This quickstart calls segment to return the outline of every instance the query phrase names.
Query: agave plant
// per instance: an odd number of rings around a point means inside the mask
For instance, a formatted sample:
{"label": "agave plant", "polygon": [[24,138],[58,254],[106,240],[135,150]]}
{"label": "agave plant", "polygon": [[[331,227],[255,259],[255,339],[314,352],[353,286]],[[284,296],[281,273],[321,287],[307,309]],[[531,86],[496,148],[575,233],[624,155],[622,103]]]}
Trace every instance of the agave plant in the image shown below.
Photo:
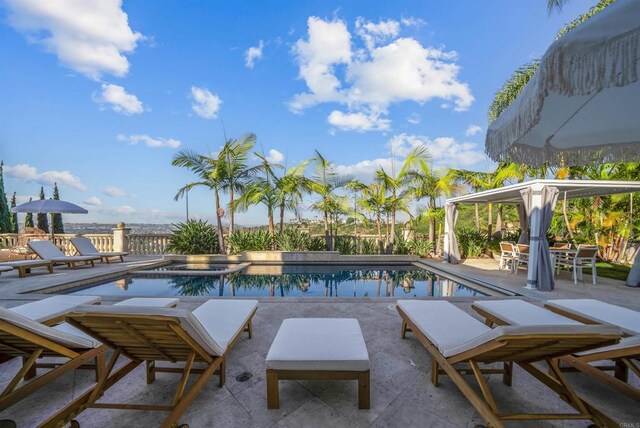
{"label": "agave plant", "polygon": [[172,230],[172,235],[166,248],[166,252],[181,254],[215,254],[219,253],[217,231],[215,227],[202,220],[190,220],[183,223],[174,224]]}
{"label": "agave plant", "polygon": [[294,228],[285,228],[283,231],[275,236],[275,249],[282,251],[302,251],[307,250],[307,248],[310,236],[306,233]]}
{"label": "agave plant", "polygon": [[238,254],[245,251],[267,251],[272,249],[272,240],[271,236],[267,230],[259,229],[254,230],[246,229],[240,229],[235,231],[227,238],[230,254]]}
{"label": "agave plant", "polygon": [[335,239],[334,246],[336,251],[343,255],[352,255],[356,253],[354,242],[352,238],[348,236],[336,236]]}

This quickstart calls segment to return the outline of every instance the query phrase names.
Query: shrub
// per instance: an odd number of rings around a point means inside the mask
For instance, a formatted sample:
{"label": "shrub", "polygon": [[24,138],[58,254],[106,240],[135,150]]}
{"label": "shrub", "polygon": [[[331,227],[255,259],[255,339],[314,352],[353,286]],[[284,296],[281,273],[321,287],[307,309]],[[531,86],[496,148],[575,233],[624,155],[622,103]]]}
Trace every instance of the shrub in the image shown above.
{"label": "shrub", "polygon": [[375,239],[367,238],[361,238],[359,241],[360,246],[359,250],[359,254],[366,255],[370,255],[377,254],[379,251],[377,243]]}
{"label": "shrub", "polygon": [[356,251],[353,238],[349,236],[336,236],[334,242],[334,246],[335,250],[344,255],[352,255],[356,253]]}
{"label": "shrub", "polygon": [[229,247],[229,254],[238,254],[245,251],[267,251],[272,249],[272,239],[267,230],[259,229],[254,230],[248,229],[237,229],[232,234],[227,237],[227,243]]}
{"label": "shrub", "polygon": [[476,257],[485,252],[488,241],[486,233],[481,232],[475,229],[469,228],[461,228],[456,233],[461,258],[472,257]]}
{"label": "shrub", "polygon": [[417,238],[409,242],[410,252],[412,254],[420,256],[424,256],[430,254],[433,250],[433,243],[425,239],[419,239]]}
{"label": "shrub", "polygon": [[275,246],[277,250],[284,251],[303,251],[307,249],[310,238],[309,234],[294,228],[285,228],[282,233],[275,235]]}
{"label": "shrub", "polygon": [[219,253],[217,238],[217,229],[213,226],[202,220],[189,220],[189,221],[172,225],[172,235],[166,248],[167,252],[182,254],[215,254]]}
{"label": "shrub", "polygon": [[310,237],[307,243],[306,251],[322,251],[326,250],[326,243],[324,237],[316,236],[314,237]]}

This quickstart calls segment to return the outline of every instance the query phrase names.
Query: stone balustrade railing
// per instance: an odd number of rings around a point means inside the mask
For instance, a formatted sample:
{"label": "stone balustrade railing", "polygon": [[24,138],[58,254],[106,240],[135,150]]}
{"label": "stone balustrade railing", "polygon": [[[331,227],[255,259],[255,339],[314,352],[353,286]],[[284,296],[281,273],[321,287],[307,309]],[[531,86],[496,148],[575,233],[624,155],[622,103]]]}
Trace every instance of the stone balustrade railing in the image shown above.
{"label": "stone balustrade railing", "polygon": [[163,254],[169,241],[171,234],[127,234],[130,255],[131,254],[136,255],[159,255]]}

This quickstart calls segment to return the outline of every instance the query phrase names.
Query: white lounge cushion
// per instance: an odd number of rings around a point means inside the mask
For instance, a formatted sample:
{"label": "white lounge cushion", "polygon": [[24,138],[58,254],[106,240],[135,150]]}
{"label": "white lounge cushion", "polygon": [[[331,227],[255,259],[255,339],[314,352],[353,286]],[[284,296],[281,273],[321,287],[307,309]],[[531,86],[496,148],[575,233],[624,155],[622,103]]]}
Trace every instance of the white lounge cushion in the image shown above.
{"label": "white lounge cushion", "polygon": [[267,368],[278,370],[346,371],[368,371],[370,366],[368,354],[360,326],[356,319],[336,318],[299,318],[297,319],[285,319],[277,333],[266,358]]}
{"label": "white lounge cushion", "polygon": [[75,349],[90,349],[96,347],[96,342],[82,337],[67,333],[63,331],[59,331],[23,316],[5,308],[0,308],[0,318],[4,321],[24,329],[34,334],[68,348]]}
{"label": "white lounge cushion", "polygon": [[134,297],[114,304],[114,306],[142,306],[163,307],[167,308],[174,307],[180,302],[179,298],[156,298]]}
{"label": "white lounge cushion", "polygon": [[59,248],[49,241],[29,241],[27,244],[41,259],[48,260],[55,262],[63,262],[65,263],[73,261],[88,261],[97,259],[97,256],[66,256]]}
{"label": "white lounge cushion", "polygon": [[516,326],[502,326],[492,329],[480,321],[448,302],[444,301],[419,301],[399,300],[397,304],[420,330],[438,349],[443,356],[448,357],[454,356],[505,336],[511,336],[541,334],[621,334],[620,330],[614,326],[592,325],[538,325]]}
{"label": "white lounge cushion", "polygon": [[413,323],[417,325],[420,329],[445,357],[445,351],[476,338],[492,329],[449,302],[442,300],[427,301],[409,300],[398,300],[397,304]]}
{"label": "white lounge cushion", "polygon": [[[78,306],[73,313],[84,314],[94,313],[99,314],[156,316],[171,318],[177,319],[183,329],[207,352],[212,355],[223,355],[226,351],[229,341],[218,343],[214,337],[218,328],[222,328],[226,332],[233,330],[240,333],[248,321],[252,313],[246,310],[246,304],[237,304],[245,300],[220,300],[232,308],[232,310],[220,311],[228,316],[224,322],[229,325],[216,325],[212,322],[207,323],[206,327],[188,310],[169,308],[161,308],[146,306],[126,306],[122,305],[104,306]],[[243,316],[232,314],[234,308],[243,314]],[[221,337],[227,338],[229,333],[224,333]],[[251,300],[253,302],[257,305],[257,301]],[[228,319],[233,315],[233,320]],[[216,320],[213,316],[210,320]]]}
{"label": "white lounge cushion", "polygon": [[242,332],[258,305],[258,300],[249,300],[239,299],[235,300],[221,299],[211,299],[206,302],[197,308],[192,312],[195,318],[203,325],[205,329],[222,349],[226,350],[232,340]]}
{"label": "white lounge cushion", "polygon": [[[138,298],[131,298],[114,304],[114,306],[143,306],[165,308],[172,307],[180,303],[178,298]],[[54,327],[55,330],[82,337],[90,341],[96,345],[94,346],[99,346],[101,343],[91,336],[65,322],[64,322]]]}
{"label": "white lounge cushion", "polygon": [[556,307],[573,312],[582,317],[590,320],[596,323],[608,324],[618,326],[627,334],[631,335],[640,334],[640,312],[593,299],[559,299],[547,301],[547,305]]}
{"label": "white lounge cushion", "polygon": [[89,305],[94,304],[100,301],[100,297],[96,296],[57,295],[51,297],[10,308],[11,311],[30,319],[41,323],[51,319],[59,317],[69,312],[75,307],[81,305]]}
{"label": "white lounge cushion", "polygon": [[0,265],[0,272],[7,272],[13,270],[13,267],[9,266],[6,266]]}
{"label": "white lounge cushion", "polygon": [[509,325],[583,325],[583,324],[569,318],[562,316],[544,308],[522,300],[505,300],[474,301],[474,306],[496,316],[499,319],[503,320]]}
{"label": "white lounge cushion", "polygon": [[[618,350],[623,350],[628,349],[630,352],[627,356],[629,358],[640,358],[640,335],[635,335],[637,336],[632,336],[621,339],[619,343],[613,345],[576,353],[577,356],[587,356],[598,353],[611,351]],[[636,348],[636,352],[631,353],[631,348]]]}
{"label": "white lounge cushion", "polygon": [[94,245],[91,240],[85,237],[76,237],[70,239],[70,240],[80,255],[85,256],[89,255],[96,256],[111,257],[128,255],[128,252],[100,252]]}

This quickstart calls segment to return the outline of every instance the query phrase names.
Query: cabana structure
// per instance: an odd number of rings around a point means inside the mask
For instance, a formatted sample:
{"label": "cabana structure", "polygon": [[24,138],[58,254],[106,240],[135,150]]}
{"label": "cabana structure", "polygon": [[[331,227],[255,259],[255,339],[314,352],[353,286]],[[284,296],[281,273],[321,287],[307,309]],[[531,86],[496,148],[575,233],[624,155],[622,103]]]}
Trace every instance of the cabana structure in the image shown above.
{"label": "cabana structure", "polygon": [[[520,242],[529,240],[529,256],[527,282],[527,288],[549,291],[554,289],[553,269],[546,234],[552,219],[558,196],[568,199],[626,193],[640,192],[640,182],[630,181],[555,180],[551,179],[538,179],[503,187],[447,199],[445,206],[444,261],[455,264],[460,260],[454,229],[457,218],[457,206],[463,203],[476,204],[513,204],[519,206],[520,224],[523,231]],[[526,236],[527,228],[530,233]]]}

